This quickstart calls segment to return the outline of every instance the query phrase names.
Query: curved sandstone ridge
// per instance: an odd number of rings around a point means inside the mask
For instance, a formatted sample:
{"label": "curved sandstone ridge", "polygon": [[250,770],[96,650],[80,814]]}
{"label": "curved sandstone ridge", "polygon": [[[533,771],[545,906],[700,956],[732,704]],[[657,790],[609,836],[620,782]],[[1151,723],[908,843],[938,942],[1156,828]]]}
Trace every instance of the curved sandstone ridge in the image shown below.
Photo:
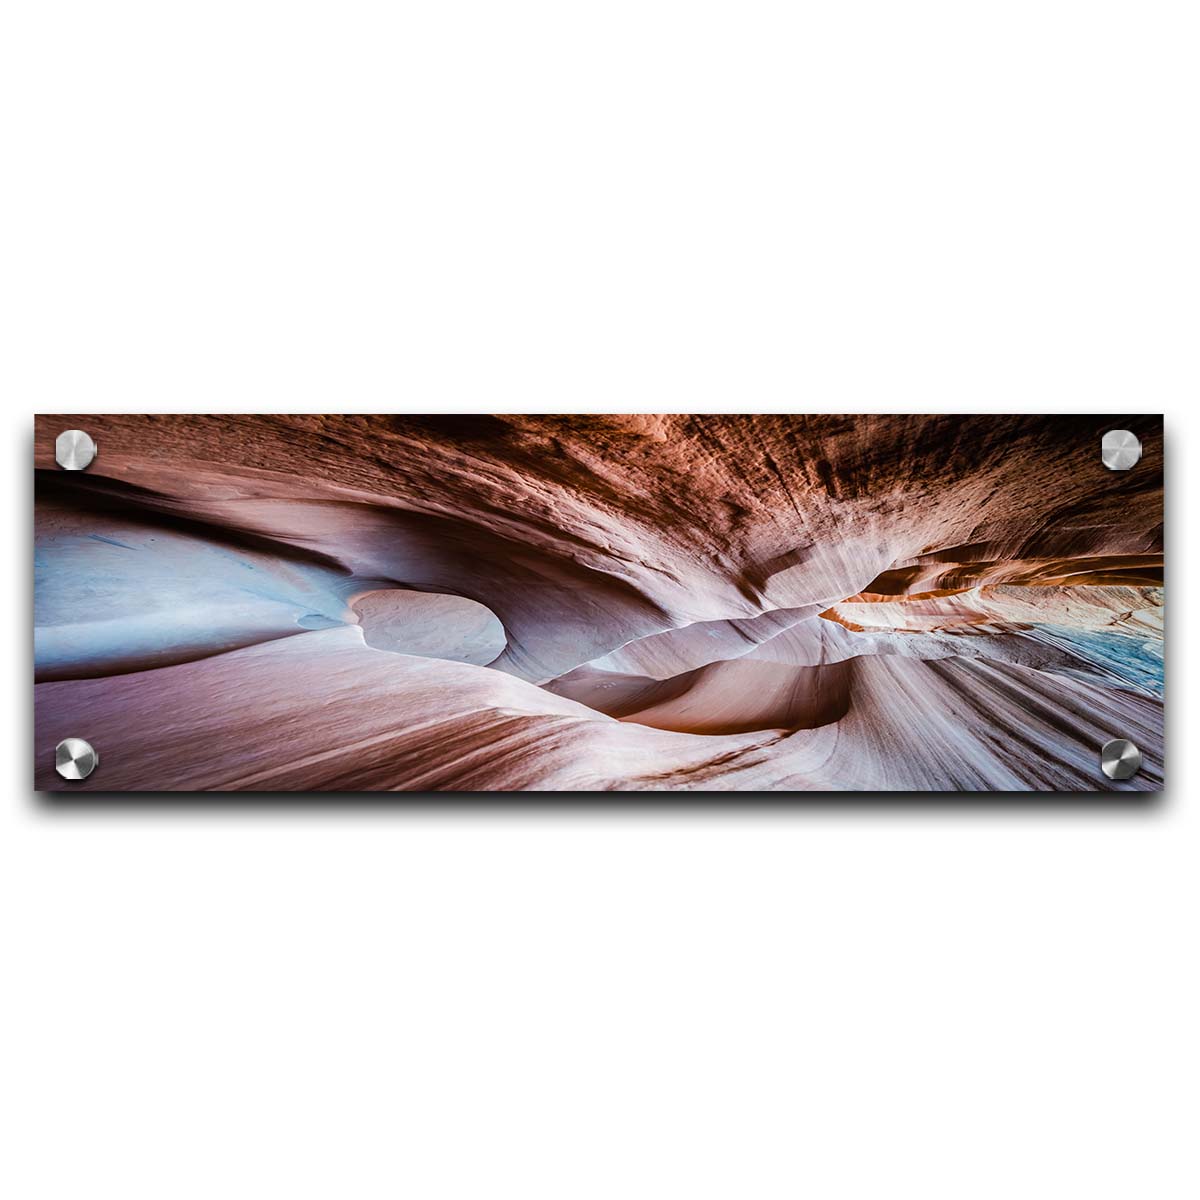
{"label": "curved sandstone ridge", "polygon": [[716,662],[662,681],[580,669],[547,686],[550,691],[579,701],[600,712],[649,727],[704,734],[722,734],[767,729],[798,730],[834,723],[846,714],[850,699],[850,662],[839,662],[820,666],[794,667],[745,659]]}
{"label": "curved sandstone ridge", "polygon": [[[1136,732],[1147,766],[1123,787],[1149,788],[1161,781],[1162,575],[1161,426],[1156,418],[1124,418],[1146,450],[1135,471],[1105,471],[1096,449],[1112,418],[787,416],[203,417],[39,417],[36,434],[35,670],[39,745],[58,727],[105,731],[104,771],[82,787],[163,788],[650,789],[1099,788],[1098,744]],[[53,466],[53,436],[67,427],[88,428],[101,450],[88,472],[64,473]],[[268,763],[279,730],[304,742],[285,767]],[[175,733],[205,738],[204,763],[186,763]],[[39,763],[39,786],[58,785]]]}

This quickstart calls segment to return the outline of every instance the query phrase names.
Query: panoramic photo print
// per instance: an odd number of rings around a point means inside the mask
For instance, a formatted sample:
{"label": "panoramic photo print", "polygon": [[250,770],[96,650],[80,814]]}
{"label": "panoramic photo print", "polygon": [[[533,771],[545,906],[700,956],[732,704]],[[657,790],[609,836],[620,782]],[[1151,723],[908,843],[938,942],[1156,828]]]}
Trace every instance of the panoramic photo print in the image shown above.
{"label": "panoramic photo print", "polygon": [[38,416],[35,431],[35,783],[43,791],[781,792],[1088,792],[1160,790],[1163,784],[1163,494],[1161,417],[1012,415],[578,415]]}

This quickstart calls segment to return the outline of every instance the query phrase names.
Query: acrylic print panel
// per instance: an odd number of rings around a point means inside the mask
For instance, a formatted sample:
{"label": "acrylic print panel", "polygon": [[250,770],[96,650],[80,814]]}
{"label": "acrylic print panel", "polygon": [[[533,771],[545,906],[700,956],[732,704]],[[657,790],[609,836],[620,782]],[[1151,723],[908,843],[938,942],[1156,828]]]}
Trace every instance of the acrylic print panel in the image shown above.
{"label": "acrylic print panel", "polygon": [[[40,416],[36,422],[35,780],[41,790],[424,791],[1103,791],[1160,789],[1163,757],[1162,428],[1160,417],[663,415],[561,416],[123,416]],[[1101,748],[1117,739],[1136,746],[1141,767],[1125,779],[1104,774]],[[56,438],[68,429],[88,434],[63,444],[67,470],[56,461]]]}

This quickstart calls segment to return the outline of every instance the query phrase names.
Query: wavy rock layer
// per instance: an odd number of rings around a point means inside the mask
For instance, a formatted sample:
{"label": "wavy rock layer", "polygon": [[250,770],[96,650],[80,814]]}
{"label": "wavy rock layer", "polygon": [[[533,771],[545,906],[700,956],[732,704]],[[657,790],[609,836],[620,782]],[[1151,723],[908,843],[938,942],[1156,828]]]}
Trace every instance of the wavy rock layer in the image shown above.
{"label": "wavy rock layer", "polygon": [[[661,416],[483,417],[64,417],[38,418],[35,587],[37,786],[86,790],[480,790],[727,789],[1145,790],[1162,785],[1162,433],[1158,418]],[[101,750],[102,767],[85,783],[66,785],[52,770],[52,746],[63,736],[84,736]],[[1138,742],[1146,764],[1135,779],[1114,786],[1098,770],[1099,745],[1118,735]],[[1099,437],[1110,427],[1134,429],[1146,451],[1134,471],[1110,473],[1099,462]],[[52,461],[56,433],[86,427],[101,450],[87,473],[62,473]]]}

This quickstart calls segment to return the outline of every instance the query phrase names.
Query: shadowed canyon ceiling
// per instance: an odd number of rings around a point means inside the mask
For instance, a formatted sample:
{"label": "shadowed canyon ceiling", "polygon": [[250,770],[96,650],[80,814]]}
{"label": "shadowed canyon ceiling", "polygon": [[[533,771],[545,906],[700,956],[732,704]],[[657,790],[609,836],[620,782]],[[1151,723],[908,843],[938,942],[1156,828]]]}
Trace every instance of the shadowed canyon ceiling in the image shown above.
{"label": "shadowed canyon ceiling", "polygon": [[[1160,789],[1163,757],[1162,429],[1160,417],[660,415],[572,416],[87,416],[39,416],[35,432],[35,781],[40,790],[805,791],[1107,791]],[[54,745],[66,737],[85,737],[101,754],[92,776],[70,783],[54,772]],[[1120,783],[1101,774],[1099,748],[1112,738],[1130,738],[1143,755],[1140,772]],[[1117,427],[1137,434],[1144,456],[1131,470],[1106,470],[1099,453],[1102,434]],[[68,428],[88,431],[100,451],[86,471],[58,468],[54,438]]]}

